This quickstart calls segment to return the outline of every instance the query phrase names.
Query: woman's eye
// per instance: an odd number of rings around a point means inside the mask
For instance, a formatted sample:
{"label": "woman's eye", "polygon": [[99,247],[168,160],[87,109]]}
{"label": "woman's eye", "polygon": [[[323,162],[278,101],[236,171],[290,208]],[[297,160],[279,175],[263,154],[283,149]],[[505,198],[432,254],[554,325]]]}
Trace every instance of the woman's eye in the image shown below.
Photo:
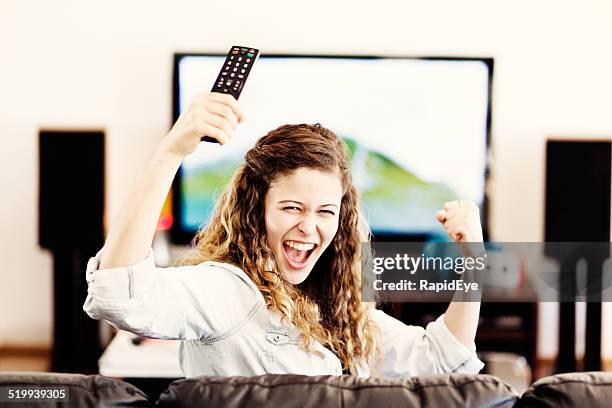
{"label": "woman's eye", "polygon": [[[290,206],[285,206],[287,207],[283,207],[283,210],[296,213],[301,211],[301,209],[300,207]],[[318,211],[321,213],[325,213],[333,216],[334,215],[335,215],[334,211],[330,210],[322,210]]]}

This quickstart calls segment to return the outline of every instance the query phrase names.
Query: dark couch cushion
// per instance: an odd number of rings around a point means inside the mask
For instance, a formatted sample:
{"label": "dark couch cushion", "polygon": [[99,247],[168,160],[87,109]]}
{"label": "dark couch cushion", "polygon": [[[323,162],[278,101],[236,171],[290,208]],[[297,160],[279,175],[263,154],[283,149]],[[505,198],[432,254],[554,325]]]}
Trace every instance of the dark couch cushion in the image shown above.
{"label": "dark couch cushion", "polygon": [[10,404],[10,406],[47,407],[150,407],[147,396],[139,389],[125,382],[97,375],[66,374],[60,373],[16,372],[2,372],[0,376],[0,388],[6,389],[12,387],[37,386],[43,387],[60,386],[68,389],[68,402],[61,402],[49,400],[44,402],[34,402]]}
{"label": "dark couch cushion", "polygon": [[582,373],[574,373],[560,374],[543,378],[537,381],[526,391],[518,402],[516,407],[539,407],[562,408],[566,407],[607,408],[612,407],[612,372],[586,372]]}
{"label": "dark couch cushion", "polygon": [[509,386],[493,376],[481,375],[452,374],[448,375],[397,380],[390,380],[375,378],[366,379],[349,376],[338,377],[334,376],[270,375],[252,377],[199,377],[174,381],[158,400],[158,407],[291,407],[302,408],[349,407],[353,408],[368,407],[513,407],[518,397]]}

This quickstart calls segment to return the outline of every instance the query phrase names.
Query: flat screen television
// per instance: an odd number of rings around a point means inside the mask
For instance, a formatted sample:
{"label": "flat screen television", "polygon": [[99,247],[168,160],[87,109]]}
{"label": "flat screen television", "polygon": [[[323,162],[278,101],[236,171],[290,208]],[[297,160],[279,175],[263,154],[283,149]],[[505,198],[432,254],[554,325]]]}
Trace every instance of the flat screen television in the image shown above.
{"label": "flat screen television", "polygon": [[[239,100],[247,120],[237,129],[231,143],[222,147],[212,143],[202,143],[195,152],[184,160],[173,184],[171,237],[174,243],[189,243],[197,230],[207,223],[219,195],[248,150],[259,137],[284,123],[320,123],[344,138],[351,151],[351,164],[354,181],[361,194],[363,211],[376,239],[410,240],[445,236],[434,215],[444,202],[458,198],[469,199],[480,205],[486,227],[486,204],[485,187],[487,168],[487,152],[490,136],[493,60],[489,58],[449,58],[293,55],[266,55],[264,51],[253,67]],[[210,90],[226,55],[182,53],[174,55],[173,88],[173,121],[196,94]]]}

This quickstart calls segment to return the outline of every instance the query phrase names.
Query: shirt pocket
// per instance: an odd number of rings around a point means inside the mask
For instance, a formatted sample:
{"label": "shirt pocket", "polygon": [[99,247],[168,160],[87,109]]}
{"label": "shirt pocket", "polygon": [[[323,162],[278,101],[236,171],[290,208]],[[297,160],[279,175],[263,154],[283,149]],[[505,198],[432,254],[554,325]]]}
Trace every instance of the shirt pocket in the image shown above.
{"label": "shirt pocket", "polygon": [[266,332],[266,340],[273,345],[278,346],[282,346],[290,344],[299,346],[300,339],[298,334],[298,336],[291,337],[288,330],[278,329],[267,329]]}
{"label": "shirt pocket", "polygon": [[341,375],[341,367],[337,357],[317,343],[314,349],[322,352],[323,357],[303,350],[300,345],[301,335],[284,328],[271,328],[266,330],[265,335],[265,351],[259,356],[266,361],[262,361],[267,371],[274,374],[284,374],[321,375]]}

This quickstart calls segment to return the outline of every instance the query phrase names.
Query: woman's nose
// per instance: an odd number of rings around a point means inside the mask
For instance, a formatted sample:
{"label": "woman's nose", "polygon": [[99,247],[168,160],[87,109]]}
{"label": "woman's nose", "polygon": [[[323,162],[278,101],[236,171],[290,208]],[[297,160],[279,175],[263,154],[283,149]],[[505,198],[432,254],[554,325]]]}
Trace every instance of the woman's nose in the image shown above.
{"label": "woman's nose", "polygon": [[316,225],[315,216],[312,214],[305,214],[298,226],[298,227],[303,234],[307,235],[307,236],[315,233],[316,229]]}

